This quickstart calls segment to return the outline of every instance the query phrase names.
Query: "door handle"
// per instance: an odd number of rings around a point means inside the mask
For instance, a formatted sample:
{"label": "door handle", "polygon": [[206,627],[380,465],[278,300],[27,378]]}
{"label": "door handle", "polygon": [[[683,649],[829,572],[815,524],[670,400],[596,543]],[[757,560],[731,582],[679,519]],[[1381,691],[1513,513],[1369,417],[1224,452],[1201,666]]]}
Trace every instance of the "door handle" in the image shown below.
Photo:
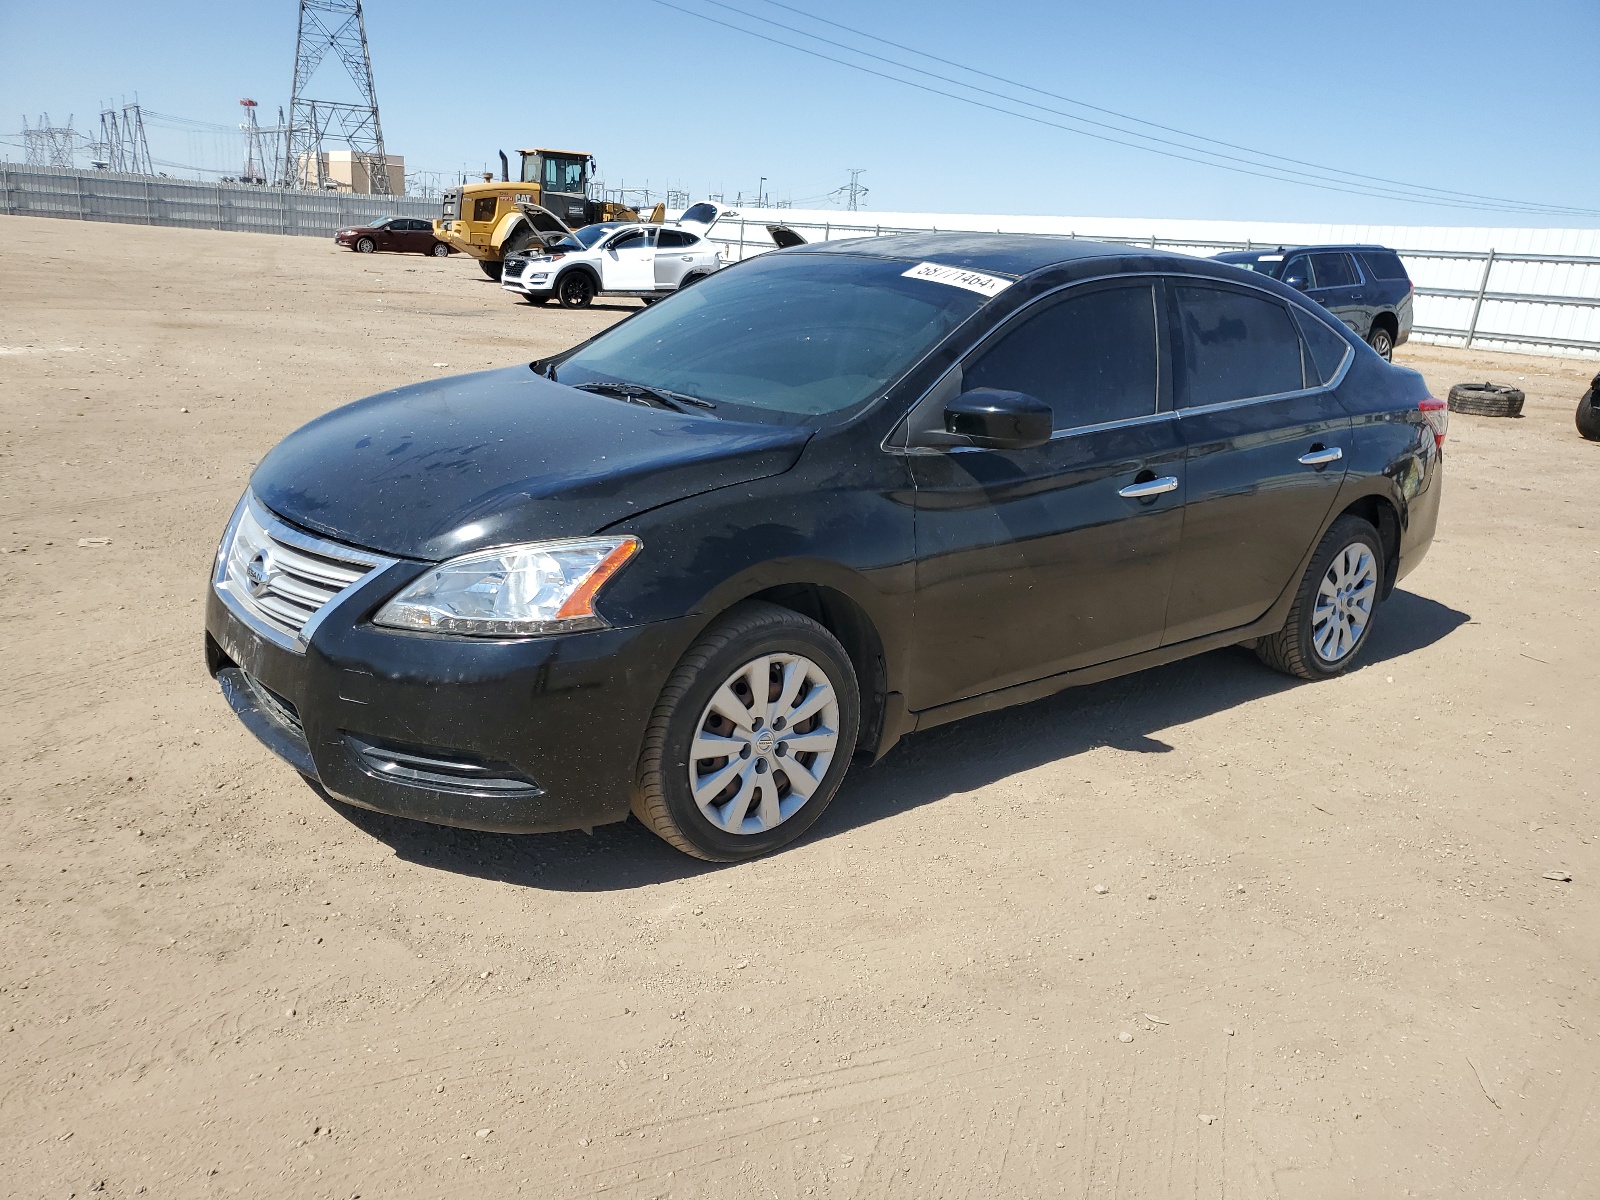
{"label": "door handle", "polygon": [[681,255],[681,261],[688,262],[693,262],[693,255]]}
{"label": "door handle", "polygon": [[1180,484],[1178,478],[1173,476],[1165,476],[1131,484],[1119,490],[1118,495],[1124,498],[1137,499],[1145,499],[1176,490]]}
{"label": "door handle", "polygon": [[1325,448],[1314,447],[1311,451],[1299,457],[1297,462],[1307,465],[1320,467],[1342,459],[1342,449],[1338,447]]}

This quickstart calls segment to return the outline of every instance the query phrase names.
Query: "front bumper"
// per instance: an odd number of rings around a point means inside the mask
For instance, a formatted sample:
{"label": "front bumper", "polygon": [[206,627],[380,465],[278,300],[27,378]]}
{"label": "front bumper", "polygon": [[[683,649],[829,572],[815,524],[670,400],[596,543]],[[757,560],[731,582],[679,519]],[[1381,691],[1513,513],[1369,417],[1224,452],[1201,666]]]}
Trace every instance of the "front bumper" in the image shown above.
{"label": "front bumper", "polygon": [[365,619],[399,584],[397,572],[414,572],[416,564],[401,564],[334,603],[300,654],[261,636],[212,587],[208,593],[205,646],[208,668],[239,718],[267,747],[338,799],[370,810],[445,825],[512,833],[584,828],[626,818],[643,731],[668,675],[697,630],[691,617],[637,627],[524,640],[451,638],[378,629]]}

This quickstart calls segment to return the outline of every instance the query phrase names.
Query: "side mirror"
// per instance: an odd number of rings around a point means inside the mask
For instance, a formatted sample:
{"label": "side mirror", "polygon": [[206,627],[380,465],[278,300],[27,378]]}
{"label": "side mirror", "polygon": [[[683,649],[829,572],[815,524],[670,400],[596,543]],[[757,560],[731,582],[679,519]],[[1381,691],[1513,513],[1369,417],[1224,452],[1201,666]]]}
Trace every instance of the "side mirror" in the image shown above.
{"label": "side mirror", "polygon": [[1303,274],[1296,273],[1285,276],[1283,282],[1287,285],[1301,291],[1306,291],[1308,284],[1307,278]]}
{"label": "side mirror", "polygon": [[945,432],[968,437],[974,446],[997,449],[1023,449],[1042,445],[1050,441],[1053,433],[1053,410],[1047,403],[1025,393],[985,388],[979,388],[962,393],[947,404],[944,412]]}

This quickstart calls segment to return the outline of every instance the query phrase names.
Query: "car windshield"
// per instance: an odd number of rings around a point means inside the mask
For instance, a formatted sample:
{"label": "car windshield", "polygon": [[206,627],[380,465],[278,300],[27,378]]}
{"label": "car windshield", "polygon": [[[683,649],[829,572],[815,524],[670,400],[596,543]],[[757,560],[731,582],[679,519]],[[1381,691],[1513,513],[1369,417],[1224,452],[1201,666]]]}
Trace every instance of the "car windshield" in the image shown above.
{"label": "car windshield", "polygon": [[906,278],[907,262],[836,254],[773,254],[716,273],[606,332],[559,363],[554,377],[566,384],[625,381],[681,393],[740,409],[751,419],[794,423],[854,408],[876,397],[985,302],[984,295],[929,278]]}
{"label": "car windshield", "polygon": [[616,226],[609,224],[588,225],[575,231],[573,235],[584,249],[591,248],[607,233]]}

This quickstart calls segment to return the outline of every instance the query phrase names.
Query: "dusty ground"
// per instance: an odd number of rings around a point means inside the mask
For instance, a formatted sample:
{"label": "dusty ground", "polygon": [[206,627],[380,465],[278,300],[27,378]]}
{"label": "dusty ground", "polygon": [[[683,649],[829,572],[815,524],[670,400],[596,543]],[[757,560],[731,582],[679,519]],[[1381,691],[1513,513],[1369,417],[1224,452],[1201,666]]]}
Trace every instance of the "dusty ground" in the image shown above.
{"label": "dusty ground", "polygon": [[1102,1197],[1594,1196],[1600,1163],[1600,848],[1596,848],[1600,447],[1576,438],[1571,413],[1593,363],[1406,348],[1440,393],[1462,379],[1515,380],[1531,393],[1525,420],[1454,419],[1448,447],[1447,503],[1434,551],[1384,611],[1362,669],[1330,685],[1296,685],[1232,650],[922,735],[852,779],[812,837],[774,859],[718,870],[682,858],[632,824],[529,840],[438,830],[329,806],[254,741],[230,714],[201,666],[201,598],[215,541],[254,461],[286,432],[327,408],[394,383],[526,359],[580,339],[630,306],[573,314],[517,306],[465,261],[341,254],[319,241],[0,217],[0,1192],[13,1196],[243,1196]]}

